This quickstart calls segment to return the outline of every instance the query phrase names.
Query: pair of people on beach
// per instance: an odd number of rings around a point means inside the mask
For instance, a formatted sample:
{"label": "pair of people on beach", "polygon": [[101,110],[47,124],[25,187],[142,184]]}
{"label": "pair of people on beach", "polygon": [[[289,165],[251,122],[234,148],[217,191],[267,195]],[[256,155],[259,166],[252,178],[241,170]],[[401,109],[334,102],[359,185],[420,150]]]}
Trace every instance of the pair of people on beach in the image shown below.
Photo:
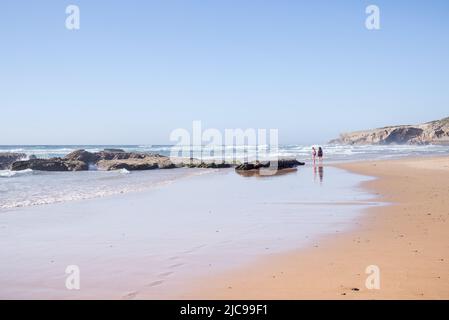
{"label": "pair of people on beach", "polygon": [[313,161],[315,163],[317,155],[318,157],[320,162],[322,161],[323,157],[323,151],[322,147],[318,147],[318,149],[317,151],[315,147],[312,147],[312,151]]}

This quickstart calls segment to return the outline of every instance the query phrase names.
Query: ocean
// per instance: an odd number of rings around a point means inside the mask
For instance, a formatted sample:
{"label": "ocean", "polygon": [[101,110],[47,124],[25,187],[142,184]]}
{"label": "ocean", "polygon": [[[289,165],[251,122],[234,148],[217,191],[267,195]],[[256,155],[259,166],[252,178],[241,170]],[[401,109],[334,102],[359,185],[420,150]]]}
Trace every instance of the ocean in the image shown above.
{"label": "ocean", "polygon": [[[449,146],[439,145],[363,145],[359,146],[343,145],[322,145],[325,153],[325,157],[327,161],[349,161],[371,159],[386,159],[398,157],[430,155],[444,155],[449,153]],[[62,157],[75,150],[80,149],[84,149],[91,152],[97,152],[107,148],[116,148],[136,152],[148,152],[157,153],[162,155],[169,156],[173,146],[171,145],[11,145],[5,146],[0,145],[0,152],[14,152],[23,153],[28,156],[33,155],[39,158]],[[203,159],[215,159],[220,160],[223,158],[221,153],[226,154],[226,160],[234,157],[239,160],[243,159],[246,157],[251,158],[255,156],[257,152],[256,147],[248,146],[220,146],[212,147],[208,146],[203,148],[198,147],[188,148],[193,150],[193,154],[197,157],[202,156]],[[271,153],[272,156],[289,157],[295,157],[299,160],[305,160],[310,159],[312,145],[280,145],[275,153]],[[267,146],[259,146],[259,150],[266,150]]]}
{"label": "ocean", "polygon": [[[174,169],[170,170],[158,170],[135,172],[130,172],[123,170],[108,172],[103,171],[71,172],[43,172],[28,170],[15,172],[7,170],[0,170],[0,210],[13,208],[47,204],[78,200],[89,199],[146,190],[170,183],[188,176],[205,174],[214,170],[202,169]],[[325,159],[325,163],[371,159],[386,159],[410,156],[439,155],[449,154],[449,146],[410,146],[406,145],[388,146],[361,146],[323,145]],[[94,152],[109,148],[119,148],[126,151],[151,152],[169,156],[173,146],[167,145],[68,145],[36,146],[12,145],[10,146],[0,146],[0,152],[18,152],[23,153],[28,157],[33,155],[39,158],[62,157],[77,149],[83,149]],[[213,147],[193,148],[193,156],[207,160],[214,159],[218,161],[236,159],[240,161],[247,159],[253,159],[257,153],[257,149],[253,147]],[[291,157],[310,163],[312,145],[283,145],[273,152],[267,152],[270,156]],[[266,147],[258,148],[267,151]]]}

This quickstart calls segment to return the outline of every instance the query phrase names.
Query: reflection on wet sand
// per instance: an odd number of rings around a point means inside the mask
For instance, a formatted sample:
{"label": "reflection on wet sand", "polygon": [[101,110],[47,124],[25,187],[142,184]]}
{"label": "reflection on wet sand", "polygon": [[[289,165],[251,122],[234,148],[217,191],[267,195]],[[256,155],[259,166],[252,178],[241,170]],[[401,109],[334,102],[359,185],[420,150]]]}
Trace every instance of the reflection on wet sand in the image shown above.
{"label": "reflection on wet sand", "polygon": [[266,170],[262,171],[258,170],[236,170],[235,172],[241,176],[246,177],[257,177],[264,178],[276,176],[279,176],[291,173],[297,172],[297,168],[287,168],[289,169],[274,170],[276,171]]}
{"label": "reflection on wet sand", "polygon": [[323,182],[324,174],[324,168],[322,165],[318,167],[319,176],[321,184]]}
{"label": "reflection on wet sand", "polygon": [[[321,164],[317,167],[316,165],[313,166],[314,174],[314,181],[316,181],[317,177],[317,171],[318,171],[318,175],[319,177],[320,183],[323,183],[324,175],[324,168]],[[318,170],[316,169],[318,168]]]}

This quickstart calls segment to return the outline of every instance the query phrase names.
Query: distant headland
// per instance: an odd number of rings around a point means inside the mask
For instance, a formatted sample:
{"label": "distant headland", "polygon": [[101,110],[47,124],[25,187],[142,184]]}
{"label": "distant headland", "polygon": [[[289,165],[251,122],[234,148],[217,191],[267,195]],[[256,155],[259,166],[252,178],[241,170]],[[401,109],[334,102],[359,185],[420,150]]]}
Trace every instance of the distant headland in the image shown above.
{"label": "distant headland", "polygon": [[406,125],[390,126],[381,128],[362,131],[358,131],[349,133],[342,133],[339,138],[329,141],[330,144],[363,145],[378,145],[401,144],[419,145],[434,144],[440,144],[449,145],[449,116],[443,119],[416,125]]}

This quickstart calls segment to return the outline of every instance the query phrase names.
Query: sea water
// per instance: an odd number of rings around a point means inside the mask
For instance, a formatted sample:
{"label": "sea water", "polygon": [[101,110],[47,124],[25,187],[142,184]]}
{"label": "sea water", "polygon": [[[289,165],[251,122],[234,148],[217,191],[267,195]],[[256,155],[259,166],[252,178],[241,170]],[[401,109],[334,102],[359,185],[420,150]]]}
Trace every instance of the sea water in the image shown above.
{"label": "sea water", "polygon": [[[91,170],[86,172],[43,172],[28,170],[16,172],[8,170],[0,170],[0,210],[20,207],[94,198],[145,190],[186,176],[206,173],[207,170],[177,170],[158,170],[139,172],[129,172],[125,170],[108,172]],[[449,146],[408,146],[404,145],[392,146],[358,146],[324,145],[325,163],[360,160],[367,159],[385,159],[408,156],[437,155],[449,154]],[[266,151],[269,156],[292,157],[310,164],[311,152],[311,146],[299,145],[284,145],[273,151],[265,150],[266,146],[253,147],[249,146],[215,147],[192,147],[194,156],[200,157],[205,160],[233,160],[244,161],[249,158],[254,158],[261,150]],[[62,157],[77,149],[85,149],[92,152],[97,152],[107,148],[120,148],[126,151],[143,152],[151,152],[169,156],[172,149],[170,145],[117,145],[111,146],[91,145],[69,146],[0,146],[0,152],[17,152],[24,153],[26,157],[33,155],[39,158]]]}

